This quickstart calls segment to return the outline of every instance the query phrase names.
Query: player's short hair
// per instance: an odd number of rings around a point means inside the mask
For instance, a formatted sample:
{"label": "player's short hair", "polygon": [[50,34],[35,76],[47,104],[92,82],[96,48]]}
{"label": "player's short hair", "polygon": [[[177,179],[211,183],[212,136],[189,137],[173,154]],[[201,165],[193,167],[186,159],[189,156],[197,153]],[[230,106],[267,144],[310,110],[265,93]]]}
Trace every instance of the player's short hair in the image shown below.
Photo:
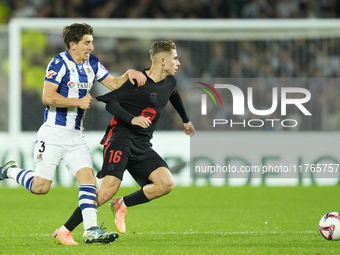
{"label": "player's short hair", "polygon": [[81,41],[84,35],[93,35],[93,27],[85,23],[79,24],[81,23],[74,23],[69,26],[65,26],[62,31],[62,34],[64,42],[66,49],[69,49],[70,47],[70,42],[75,42],[76,44],[80,42],[78,41]]}
{"label": "player's short hair", "polygon": [[160,52],[171,52],[172,49],[176,50],[176,46],[174,42],[170,40],[165,40],[161,41],[157,41],[152,44],[149,51],[151,60],[152,60],[155,55]]}

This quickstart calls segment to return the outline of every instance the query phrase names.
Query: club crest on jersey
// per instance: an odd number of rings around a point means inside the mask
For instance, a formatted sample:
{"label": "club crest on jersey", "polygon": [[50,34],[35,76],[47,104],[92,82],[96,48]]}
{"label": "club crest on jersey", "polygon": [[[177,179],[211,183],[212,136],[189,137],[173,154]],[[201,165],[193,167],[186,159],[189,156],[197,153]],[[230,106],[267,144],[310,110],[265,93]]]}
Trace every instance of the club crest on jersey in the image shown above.
{"label": "club crest on jersey", "polygon": [[94,75],[91,69],[89,68],[87,68],[87,73],[90,75]]}
{"label": "club crest on jersey", "polygon": [[149,100],[154,103],[155,102],[157,101],[157,93],[150,93]]}
{"label": "club crest on jersey", "polygon": [[46,74],[48,75],[46,75],[48,79],[54,78],[52,77],[57,74],[55,71],[51,70]]}

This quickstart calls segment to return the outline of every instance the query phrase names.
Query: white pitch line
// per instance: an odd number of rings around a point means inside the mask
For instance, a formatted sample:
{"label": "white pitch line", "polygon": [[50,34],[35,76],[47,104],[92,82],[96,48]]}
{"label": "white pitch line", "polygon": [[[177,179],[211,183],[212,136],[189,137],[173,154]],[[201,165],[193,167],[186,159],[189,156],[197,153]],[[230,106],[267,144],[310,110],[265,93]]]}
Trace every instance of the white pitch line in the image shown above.
{"label": "white pitch line", "polygon": [[[208,234],[229,235],[254,235],[275,234],[307,234],[318,233],[318,231],[316,230],[308,230],[304,231],[286,231],[282,232],[276,231],[238,231],[224,232],[202,231],[195,231],[175,232],[171,231],[167,232],[153,232],[155,231],[147,232],[135,232],[127,233],[124,235],[151,235],[149,234],[156,235],[187,235],[204,234]],[[27,235],[23,234],[19,235],[15,234],[11,235],[7,234],[0,234],[0,237],[37,237],[35,236],[41,237],[45,237],[52,236],[52,234],[29,234]],[[77,235],[79,234],[74,234]]]}
{"label": "white pitch line", "polygon": [[155,231],[147,232],[142,232],[140,233],[136,232],[133,234],[141,234],[139,235],[148,234],[153,234],[162,235],[173,234],[177,235],[182,234],[186,235],[187,234],[211,234],[230,235],[238,235],[257,234],[293,234],[291,233],[299,234],[314,233],[318,232],[317,230],[311,231],[313,230],[308,230],[304,231],[287,231],[283,232],[275,231],[233,231],[223,232],[203,231],[195,231],[175,232],[172,231],[168,232],[153,232]]}

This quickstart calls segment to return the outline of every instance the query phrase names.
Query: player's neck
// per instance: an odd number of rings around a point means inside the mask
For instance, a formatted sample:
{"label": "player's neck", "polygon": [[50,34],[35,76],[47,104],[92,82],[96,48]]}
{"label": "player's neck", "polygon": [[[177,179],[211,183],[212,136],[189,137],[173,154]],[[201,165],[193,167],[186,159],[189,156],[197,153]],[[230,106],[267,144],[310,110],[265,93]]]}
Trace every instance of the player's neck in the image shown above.
{"label": "player's neck", "polygon": [[146,71],[147,76],[151,79],[156,83],[157,83],[165,79],[166,78],[166,74],[163,72],[161,67],[159,67],[152,65],[150,69]]}
{"label": "player's neck", "polygon": [[69,53],[73,60],[76,64],[81,64],[84,60],[76,55],[77,54],[73,54],[73,52],[68,50]]}

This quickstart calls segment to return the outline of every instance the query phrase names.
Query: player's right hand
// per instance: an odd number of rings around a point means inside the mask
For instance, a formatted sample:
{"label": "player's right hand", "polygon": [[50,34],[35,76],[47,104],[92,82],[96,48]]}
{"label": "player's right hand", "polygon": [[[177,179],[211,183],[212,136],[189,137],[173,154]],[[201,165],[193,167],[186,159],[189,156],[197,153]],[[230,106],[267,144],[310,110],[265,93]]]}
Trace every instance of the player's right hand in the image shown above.
{"label": "player's right hand", "polygon": [[141,72],[133,69],[129,69],[127,72],[128,76],[128,78],[133,85],[135,85],[135,79],[137,82],[137,86],[139,87],[144,86],[147,80],[146,76]]}
{"label": "player's right hand", "polygon": [[152,123],[149,118],[150,117],[138,116],[136,117],[134,117],[131,122],[132,125],[136,125],[141,127],[144,128],[148,128],[151,124]]}
{"label": "player's right hand", "polygon": [[82,109],[89,109],[93,102],[93,99],[91,95],[88,95],[80,99],[79,100],[79,107]]}

